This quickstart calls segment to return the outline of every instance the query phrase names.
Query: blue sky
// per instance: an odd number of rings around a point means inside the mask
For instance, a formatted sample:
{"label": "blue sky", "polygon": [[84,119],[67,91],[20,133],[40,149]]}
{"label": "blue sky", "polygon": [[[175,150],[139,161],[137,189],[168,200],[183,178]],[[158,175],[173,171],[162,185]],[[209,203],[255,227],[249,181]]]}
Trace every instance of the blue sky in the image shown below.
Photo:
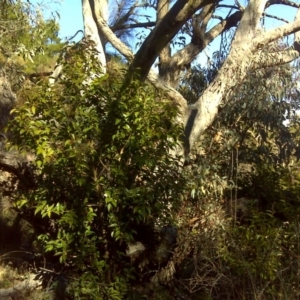
{"label": "blue sky", "polygon": [[[60,20],[59,22],[61,27],[60,34],[62,38],[71,36],[78,30],[83,28],[82,14],[81,7],[81,0],[62,0],[60,4],[55,4],[54,1],[43,1],[48,7],[45,13],[56,10],[60,13]],[[269,8],[268,11],[269,13],[274,14],[282,18],[284,18],[290,21],[294,19],[296,9],[284,6],[280,6],[276,5],[276,6]],[[283,24],[275,20],[269,20],[267,24],[269,28],[270,27],[278,26],[279,23]],[[35,2],[41,2],[39,1],[32,1]],[[240,1],[243,3],[244,1]]]}
{"label": "blue sky", "polygon": [[[81,0],[51,0],[44,0],[43,2],[47,7],[45,14],[50,16],[52,12],[57,11],[60,16],[59,22],[60,26],[60,37],[65,38],[73,36],[78,29],[83,29],[83,25],[81,5]],[[280,5],[280,6],[277,5],[268,9],[268,13],[292,21],[294,18],[297,9]],[[270,18],[266,24],[267,28],[271,28],[279,25],[284,23],[271,19]],[[208,47],[207,52],[213,52],[218,49],[219,39],[218,39]],[[241,4],[245,5],[246,0],[241,0]],[[81,35],[79,34],[76,39],[77,40],[81,38]],[[39,2],[42,0],[34,0],[31,2]],[[222,15],[222,10],[218,13]],[[55,3],[56,1],[61,3]],[[227,8],[225,11],[228,12]]]}
{"label": "blue sky", "polygon": [[63,38],[72,36],[78,30],[83,28],[82,12],[81,7],[81,0],[64,0],[59,6],[58,4],[58,8],[60,15],[60,36]]}
{"label": "blue sky", "polygon": [[[56,15],[56,12],[59,13],[60,19],[59,17],[60,30],[59,34],[61,38],[65,38],[73,36],[78,29],[83,29],[83,24],[81,4],[81,0],[30,0],[34,4],[40,3],[44,16],[47,18],[51,17],[52,14]],[[78,37],[81,38],[81,36]]]}

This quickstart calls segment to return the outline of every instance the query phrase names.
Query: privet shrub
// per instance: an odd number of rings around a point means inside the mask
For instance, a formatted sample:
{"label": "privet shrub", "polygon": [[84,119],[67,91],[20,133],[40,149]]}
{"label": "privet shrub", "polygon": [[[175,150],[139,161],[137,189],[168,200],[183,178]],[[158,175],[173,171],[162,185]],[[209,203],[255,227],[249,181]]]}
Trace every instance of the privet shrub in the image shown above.
{"label": "privet shrub", "polygon": [[51,87],[46,83],[39,83],[35,96],[13,111],[14,119],[9,127],[13,130],[15,148],[35,155],[36,188],[19,195],[15,205],[27,215],[31,213],[32,223],[38,224],[39,240],[43,243],[45,251],[57,255],[60,262],[72,267],[78,279],[73,284],[73,297],[79,299],[123,299],[128,290],[128,282],[135,279],[136,271],[128,262],[125,254],[128,243],[138,240],[150,244],[154,243],[152,234],[157,223],[166,224],[172,222],[172,214],[176,211],[185,182],[179,168],[179,161],[168,153],[178,145],[183,129],[174,121],[179,110],[161,94],[148,85],[134,81],[124,87],[121,73],[117,78],[101,74],[101,68],[94,57],[93,52],[73,51],[69,61],[64,66],[64,76],[57,85]]}

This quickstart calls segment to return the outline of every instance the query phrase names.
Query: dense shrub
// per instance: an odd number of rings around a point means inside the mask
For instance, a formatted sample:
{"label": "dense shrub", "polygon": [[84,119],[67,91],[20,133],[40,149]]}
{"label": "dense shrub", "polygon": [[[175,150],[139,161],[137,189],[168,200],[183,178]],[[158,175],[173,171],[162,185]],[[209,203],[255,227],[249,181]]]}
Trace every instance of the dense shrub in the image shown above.
{"label": "dense shrub", "polygon": [[180,196],[186,182],[180,170],[179,161],[168,153],[177,146],[183,129],[174,122],[178,111],[165,97],[150,86],[135,81],[124,87],[121,72],[116,78],[109,75],[94,76],[102,72],[92,52],[78,50],[71,53],[70,59],[64,66],[64,76],[57,85],[51,87],[46,83],[40,83],[34,96],[21,107],[14,110],[14,119],[12,124],[15,148],[35,155],[36,188],[19,195],[15,205],[28,217],[39,233],[39,238],[45,250],[58,256],[60,263],[71,266],[78,278],[73,284],[74,297],[85,299],[122,299],[128,290],[128,282],[134,280],[136,270],[130,265],[125,255],[128,244],[138,240],[149,246],[154,244],[154,226],[171,223],[180,202]]}

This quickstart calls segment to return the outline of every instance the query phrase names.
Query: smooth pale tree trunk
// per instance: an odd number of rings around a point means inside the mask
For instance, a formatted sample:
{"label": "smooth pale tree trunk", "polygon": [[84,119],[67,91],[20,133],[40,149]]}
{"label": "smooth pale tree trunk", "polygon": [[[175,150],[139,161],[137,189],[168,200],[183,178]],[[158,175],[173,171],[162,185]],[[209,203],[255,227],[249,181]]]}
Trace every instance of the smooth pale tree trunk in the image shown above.
{"label": "smooth pale tree trunk", "polygon": [[99,34],[97,26],[94,20],[93,11],[100,9],[101,15],[103,19],[107,21],[108,11],[108,5],[107,0],[82,0],[82,10],[83,16],[84,30],[85,38],[94,43],[94,46],[98,53],[98,59],[103,69],[104,74],[106,71],[106,59],[103,45],[102,41],[103,40],[103,35]]}
{"label": "smooth pale tree trunk", "polygon": [[[106,73],[106,57],[104,48],[105,40],[105,36],[99,31],[95,21],[94,13],[97,9],[102,17],[107,23],[108,17],[108,0],[82,0],[82,9],[84,29],[84,35],[86,40],[91,43],[92,47],[97,51],[97,57],[102,67],[103,74]],[[50,85],[54,84],[57,80],[63,71],[63,64],[58,63],[55,68],[49,79]],[[87,84],[90,82],[91,78],[88,78],[85,80]],[[95,76],[99,76],[101,74],[95,74]]]}

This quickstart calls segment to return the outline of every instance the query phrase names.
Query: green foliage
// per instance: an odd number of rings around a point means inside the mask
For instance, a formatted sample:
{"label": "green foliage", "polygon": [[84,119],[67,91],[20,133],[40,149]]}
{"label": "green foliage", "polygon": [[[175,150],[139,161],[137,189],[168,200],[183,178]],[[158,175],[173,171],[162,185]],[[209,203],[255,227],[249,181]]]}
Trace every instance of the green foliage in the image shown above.
{"label": "green foliage", "polygon": [[45,43],[50,43],[58,40],[58,30],[59,28],[57,23],[54,19],[44,20],[40,8],[42,7],[34,6],[30,3],[26,3],[23,1],[16,0],[16,1],[1,1],[0,17],[0,21],[4,23],[6,28],[1,38],[1,54],[6,57],[10,56],[13,54],[20,54],[25,58],[32,59],[35,54],[41,52]]}
{"label": "green foliage", "polygon": [[45,20],[42,13],[44,8],[40,5],[34,5],[29,2],[16,0],[14,1],[2,1],[0,5],[0,22],[5,28],[1,34],[0,49],[0,63],[1,73],[7,76],[14,91],[18,91],[21,87],[28,73],[45,72],[49,71],[55,64],[55,60],[58,52],[62,47],[58,34],[59,26],[54,18]]}
{"label": "green foliage", "polygon": [[300,193],[299,170],[298,172],[299,163],[295,163],[295,165],[289,165],[288,167],[278,166],[275,168],[271,165],[258,165],[247,178],[246,180],[241,180],[240,185],[241,191],[258,200],[261,209],[265,211],[268,210],[282,221],[295,222],[298,218],[300,210]]}
{"label": "green foliage", "polygon": [[134,82],[123,88],[122,74],[113,78],[108,75],[94,76],[101,73],[101,69],[92,52],[86,51],[74,50],[70,59],[64,66],[64,77],[56,87],[43,83],[36,87],[38,96],[32,98],[21,107],[13,111],[14,119],[10,126],[13,130],[14,142],[18,149],[35,155],[35,165],[37,188],[21,195],[15,205],[24,211],[34,212],[33,218],[40,218],[44,228],[39,238],[45,246],[45,250],[57,254],[61,263],[72,264],[82,276],[78,279],[75,299],[103,299],[104,295],[108,295],[110,299],[122,299],[126,291],[128,281],[133,279],[134,273],[125,256],[127,244],[141,238],[151,243],[151,234],[158,223],[169,224],[180,203],[180,195],[186,184],[177,160],[168,153],[178,145],[182,130],[174,121],[178,111],[163,95],[147,85]]}
{"label": "green foliage", "polygon": [[[244,82],[234,87],[227,106],[221,107],[217,118],[210,128],[204,133],[190,158],[189,164],[190,174],[190,193],[186,195],[186,202],[180,213],[182,224],[190,224],[183,238],[179,237],[180,249],[189,249],[188,254],[183,254],[184,260],[179,271],[180,279],[190,293],[200,291],[198,298],[221,299],[294,299],[298,297],[300,288],[297,276],[299,264],[299,211],[300,207],[299,138],[299,118],[295,115],[299,107],[299,93],[296,89],[297,83],[293,78],[298,70],[289,65],[254,69]],[[207,69],[195,67],[182,82],[181,91],[191,103],[198,99],[201,94],[217,73],[218,60]],[[239,205],[239,200],[249,201],[245,211]]]}
{"label": "green foliage", "polygon": [[213,61],[210,61],[208,66],[204,67],[196,65],[187,70],[184,75],[180,82],[179,91],[185,98],[189,104],[196,102],[204,91],[213,80],[217,74],[219,68],[221,67],[226,55],[220,52],[215,52],[213,55]]}
{"label": "green foliage", "polygon": [[190,291],[200,291],[213,299],[224,299],[224,295],[228,295],[232,299],[294,299],[298,293],[299,285],[297,278],[299,247],[299,239],[298,226],[288,224],[280,225],[278,221],[270,212],[258,213],[252,217],[248,224],[231,226],[219,227],[218,230],[210,230],[201,232],[197,238],[198,246],[191,261],[186,261],[186,269],[190,268],[189,272],[191,273],[188,287]]}

